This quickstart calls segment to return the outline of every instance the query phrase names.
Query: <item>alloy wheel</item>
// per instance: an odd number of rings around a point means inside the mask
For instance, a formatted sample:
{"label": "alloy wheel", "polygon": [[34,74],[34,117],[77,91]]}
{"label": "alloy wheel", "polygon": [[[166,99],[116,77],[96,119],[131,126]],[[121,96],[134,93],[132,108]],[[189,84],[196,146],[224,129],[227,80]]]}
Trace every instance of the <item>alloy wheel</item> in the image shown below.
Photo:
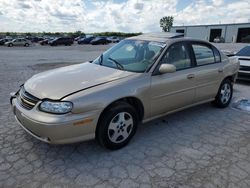
{"label": "alloy wheel", "polygon": [[220,99],[223,104],[225,104],[230,100],[231,96],[231,88],[229,84],[228,83],[224,83],[224,84],[221,88],[220,95]]}
{"label": "alloy wheel", "polygon": [[112,141],[114,143],[120,143],[127,139],[130,135],[132,131],[133,127],[133,119],[132,115],[127,112],[119,112],[110,122],[108,128],[108,136],[111,142]]}

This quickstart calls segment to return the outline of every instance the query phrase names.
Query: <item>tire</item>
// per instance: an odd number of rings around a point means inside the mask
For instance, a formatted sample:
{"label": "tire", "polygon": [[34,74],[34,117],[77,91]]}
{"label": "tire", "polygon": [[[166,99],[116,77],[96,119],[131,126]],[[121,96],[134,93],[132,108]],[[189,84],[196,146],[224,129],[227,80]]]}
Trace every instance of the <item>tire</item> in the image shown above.
{"label": "tire", "polygon": [[119,102],[113,105],[103,113],[98,122],[98,124],[96,132],[96,138],[99,143],[103,146],[109,149],[114,150],[119,149],[127,145],[136,132],[138,123],[138,117],[136,112],[133,107],[125,102]]}
{"label": "tire", "polygon": [[14,45],[11,43],[7,46],[12,47]]}
{"label": "tire", "polygon": [[230,103],[232,98],[233,92],[233,87],[232,82],[228,79],[224,79],[226,80],[223,80],[221,84],[218,92],[215,99],[214,103],[217,107],[222,108],[223,108],[227,107]]}
{"label": "tire", "polygon": [[29,47],[29,44],[27,43],[23,46],[28,47]]}

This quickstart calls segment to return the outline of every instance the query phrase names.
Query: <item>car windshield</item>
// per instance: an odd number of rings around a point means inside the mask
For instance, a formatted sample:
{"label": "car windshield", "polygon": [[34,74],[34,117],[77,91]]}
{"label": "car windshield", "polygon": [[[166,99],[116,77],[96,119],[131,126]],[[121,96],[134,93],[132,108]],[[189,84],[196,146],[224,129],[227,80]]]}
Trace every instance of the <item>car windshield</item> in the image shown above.
{"label": "car windshield", "polygon": [[235,55],[238,56],[250,56],[250,46],[247,46],[243,48]]}
{"label": "car windshield", "polygon": [[129,40],[124,40],[122,41],[105,52],[99,57],[93,61],[93,63],[98,64],[109,67],[127,71],[136,72],[145,72],[154,62],[162,50],[165,46],[165,43],[148,41],[136,40],[131,40],[127,39]]}

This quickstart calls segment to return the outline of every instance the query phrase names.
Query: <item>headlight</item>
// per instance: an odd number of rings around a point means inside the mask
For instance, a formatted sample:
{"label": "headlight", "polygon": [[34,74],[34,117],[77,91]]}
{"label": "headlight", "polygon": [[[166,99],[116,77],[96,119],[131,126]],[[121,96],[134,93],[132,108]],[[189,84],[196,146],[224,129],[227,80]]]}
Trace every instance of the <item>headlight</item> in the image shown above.
{"label": "headlight", "polygon": [[49,101],[45,101],[40,104],[40,110],[45,112],[59,114],[63,114],[67,113],[71,111],[73,107],[73,104],[70,102],[61,102]]}

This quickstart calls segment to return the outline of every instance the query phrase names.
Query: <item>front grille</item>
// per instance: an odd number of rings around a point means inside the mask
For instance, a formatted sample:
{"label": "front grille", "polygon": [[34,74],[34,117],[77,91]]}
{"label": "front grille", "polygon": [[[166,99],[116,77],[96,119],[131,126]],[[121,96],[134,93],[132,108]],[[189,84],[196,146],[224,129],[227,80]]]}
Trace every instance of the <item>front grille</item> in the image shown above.
{"label": "front grille", "polygon": [[24,87],[21,87],[21,88],[18,94],[18,101],[21,106],[28,110],[30,110],[36,105],[39,100],[38,98],[37,98],[25,91]]}
{"label": "front grille", "polygon": [[250,71],[250,66],[240,66],[240,70],[245,71]]}

